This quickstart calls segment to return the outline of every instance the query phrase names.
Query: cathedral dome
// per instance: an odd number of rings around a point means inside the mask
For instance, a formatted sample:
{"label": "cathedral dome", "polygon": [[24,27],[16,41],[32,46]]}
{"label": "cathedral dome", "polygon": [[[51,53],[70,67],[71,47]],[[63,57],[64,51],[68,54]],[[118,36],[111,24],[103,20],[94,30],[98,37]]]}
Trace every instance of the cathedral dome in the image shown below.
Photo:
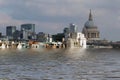
{"label": "cathedral dome", "polygon": [[91,11],[90,9],[89,18],[87,22],[86,22],[84,26],[87,28],[90,28],[95,27],[93,19],[91,12]]}
{"label": "cathedral dome", "polygon": [[94,27],[94,22],[93,21],[89,21],[89,20],[85,23],[85,27]]}
{"label": "cathedral dome", "polygon": [[100,33],[96,25],[94,25],[93,17],[92,16],[91,11],[90,9],[89,18],[85,23],[84,26],[82,33],[83,32],[88,41],[94,41],[99,40],[99,35]]}

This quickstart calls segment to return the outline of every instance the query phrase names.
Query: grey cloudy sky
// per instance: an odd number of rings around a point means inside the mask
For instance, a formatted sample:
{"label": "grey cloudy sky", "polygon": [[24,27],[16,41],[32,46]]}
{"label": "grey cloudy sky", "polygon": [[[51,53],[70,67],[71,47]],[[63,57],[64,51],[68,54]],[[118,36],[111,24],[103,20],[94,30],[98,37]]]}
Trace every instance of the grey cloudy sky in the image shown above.
{"label": "grey cloudy sky", "polygon": [[92,13],[94,18],[95,25],[97,25],[100,31],[101,38],[105,38],[109,40],[120,40],[120,0],[0,0],[0,31],[4,33],[7,25],[14,25],[18,27],[19,30],[21,24],[26,23],[35,23],[36,25],[36,32],[40,32],[42,31],[48,33],[52,33],[50,34],[62,32],[63,28],[69,25],[69,23],[74,23],[78,26],[78,30],[81,31],[84,25],[84,24],[88,19],[89,9],[92,9]]}

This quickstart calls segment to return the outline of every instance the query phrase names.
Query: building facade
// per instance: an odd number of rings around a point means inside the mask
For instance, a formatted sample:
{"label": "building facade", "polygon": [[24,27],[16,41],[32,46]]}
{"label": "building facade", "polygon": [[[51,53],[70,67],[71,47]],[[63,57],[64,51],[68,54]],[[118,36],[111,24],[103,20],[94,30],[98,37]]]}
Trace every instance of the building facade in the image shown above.
{"label": "building facade", "polygon": [[86,22],[82,31],[82,32],[85,36],[88,41],[95,41],[100,39],[100,33],[97,26],[94,25],[93,17],[90,9],[89,18],[87,22]]}
{"label": "building facade", "polygon": [[16,30],[13,34],[13,39],[16,40],[20,40],[21,32],[22,31]]}
{"label": "building facade", "polygon": [[69,27],[69,29],[70,33],[74,33],[77,32],[77,25],[76,25],[72,23],[71,23]]}
{"label": "building facade", "polygon": [[83,33],[79,32],[77,32],[77,28],[75,26],[71,26],[71,23],[69,27],[70,28],[64,28],[64,32],[65,38],[64,40],[66,47],[71,48],[86,48],[86,39]]}
{"label": "building facade", "polygon": [[31,32],[35,32],[35,24],[22,24],[21,27],[21,31],[24,30],[30,31]]}
{"label": "building facade", "polygon": [[16,26],[7,26],[6,29],[6,35],[8,38],[9,39],[13,39],[13,34],[16,30]]}
{"label": "building facade", "polygon": [[26,40],[33,40],[34,39],[35,40],[36,39],[35,28],[35,24],[22,24],[21,27],[21,32],[22,34],[21,39]]}
{"label": "building facade", "polygon": [[52,41],[52,36],[49,34],[43,32],[39,32],[37,35],[37,41],[42,42],[52,42],[53,40]]}

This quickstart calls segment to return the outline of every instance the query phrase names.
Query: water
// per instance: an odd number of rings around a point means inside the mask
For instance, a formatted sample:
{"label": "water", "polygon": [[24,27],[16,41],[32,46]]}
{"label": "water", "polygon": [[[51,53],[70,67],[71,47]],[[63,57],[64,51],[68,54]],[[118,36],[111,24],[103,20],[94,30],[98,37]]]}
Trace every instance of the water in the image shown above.
{"label": "water", "polygon": [[59,50],[61,49],[47,50],[48,49],[42,50],[27,49],[25,50],[11,50],[7,49],[9,50],[0,50],[0,80],[120,80],[120,50],[110,49],[86,49],[88,50],[77,49],[65,50],[66,49]]}

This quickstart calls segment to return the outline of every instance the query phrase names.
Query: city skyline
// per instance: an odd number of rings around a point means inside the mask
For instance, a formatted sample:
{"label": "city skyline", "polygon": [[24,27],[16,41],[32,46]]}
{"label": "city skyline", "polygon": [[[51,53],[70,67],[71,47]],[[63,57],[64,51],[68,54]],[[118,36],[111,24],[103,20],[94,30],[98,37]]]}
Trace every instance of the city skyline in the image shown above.
{"label": "city skyline", "polygon": [[69,26],[69,23],[75,23],[78,27],[79,31],[82,31],[82,27],[83,28],[85,23],[88,19],[89,11],[89,9],[92,9],[93,19],[96,25],[100,31],[100,35],[102,39],[107,38],[105,39],[112,40],[116,40],[114,41],[120,40],[120,38],[118,34],[120,33],[119,31],[120,29],[120,25],[119,20],[120,22],[120,17],[119,12],[120,14],[119,7],[120,7],[119,5],[120,1],[118,0],[88,0],[90,1],[84,0],[65,0],[67,1],[61,0],[49,0],[51,1],[43,0],[4,0],[0,0],[0,22],[0,32],[5,33],[5,30],[6,26],[17,26],[17,29],[19,29],[21,24],[28,23],[32,23],[36,25],[36,32],[44,32],[52,34],[58,33],[63,31],[64,27]]}

